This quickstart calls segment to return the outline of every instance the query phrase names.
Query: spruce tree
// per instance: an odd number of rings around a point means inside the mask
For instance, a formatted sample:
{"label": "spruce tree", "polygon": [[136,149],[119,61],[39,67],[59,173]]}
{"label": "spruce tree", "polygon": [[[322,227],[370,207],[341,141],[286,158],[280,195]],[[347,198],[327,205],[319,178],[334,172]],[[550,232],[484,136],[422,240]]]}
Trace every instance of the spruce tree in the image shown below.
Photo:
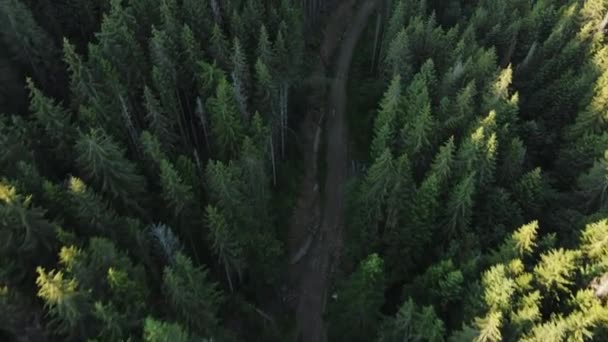
{"label": "spruce tree", "polygon": [[213,140],[214,152],[221,158],[226,159],[237,154],[241,141],[243,133],[242,120],[239,114],[238,103],[232,88],[226,78],[221,78],[216,89],[215,96],[209,99],[207,105],[210,112],[210,121],[211,126],[210,133]]}
{"label": "spruce tree", "polygon": [[346,279],[336,292],[337,298],[330,305],[328,311],[330,326],[329,338],[345,338],[352,341],[370,341],[380,322],[380,307],[383,301],[384,281],[383,261],[378,255],[372,254],[362,261],[357,270]]}
{"label": "spruce tree", "polygon": [[216,327],[217,323],[217,311],[222,300],[221,294],[217,288],[217,284],[209,280],[209,275],[207,270],[200,267],[196,267],[188,257],[178,253],[172,265],[166,267],[163,274],[163,291],[170,305],[171,309],[177,316],[182,321],[194,331],[204,334],[211,334]]}
{"label": "spruce tree", "polygon": [[145,179],[137,172],[136,165],[125,157],[125,152],[113,139],[100,129],[92,129],[89,133],[80,135],[75,146],[75,150],[78,156],[76,160],[78,166],[84,178],[96,185],[102,192],[112,198],[117,198],[125,205],[132,208],[139,207],[138,201],[145,190]]}

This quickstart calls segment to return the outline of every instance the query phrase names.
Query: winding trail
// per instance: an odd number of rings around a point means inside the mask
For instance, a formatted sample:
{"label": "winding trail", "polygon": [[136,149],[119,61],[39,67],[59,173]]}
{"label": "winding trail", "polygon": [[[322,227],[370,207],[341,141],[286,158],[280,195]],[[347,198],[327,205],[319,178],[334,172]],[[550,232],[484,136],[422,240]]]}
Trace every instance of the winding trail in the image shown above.
{"label": "winding trail", "polygon": [[[338,262],[342,245],[342,231],[344,219],[344,192],[347,175],[347,131],[345,115],[347,97],[346,88],[350,66],[356,45],[371,15],[382,0],[364,0],[359,2],[359,6],[355,15],[348,23],[348,30],[342,42],[336,62],[336,69],[328,100],[328,106],[326,112],[326,160],[327,170],[325,184],[321,224],[319,230],[311,244],[308,257],[302,260],[302,264],[299,268],[299,300],[296,313],[300,342],[321,342],[327,340],[323,318],[328,290],[330,285],[330,275]],[[346,21],[347,18],[331,18]],[[331,21],[328,26],[332,25]]]}

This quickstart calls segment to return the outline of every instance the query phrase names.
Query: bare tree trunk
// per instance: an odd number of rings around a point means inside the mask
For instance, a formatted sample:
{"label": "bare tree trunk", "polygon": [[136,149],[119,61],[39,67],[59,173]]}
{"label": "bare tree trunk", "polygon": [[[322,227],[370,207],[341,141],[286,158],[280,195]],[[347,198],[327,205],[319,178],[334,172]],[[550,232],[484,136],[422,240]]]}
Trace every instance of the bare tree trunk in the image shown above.
{"label": "bare tree trunk", "polygon": [[184,127],[185,121],[184,119],[185,117],[182,106],[181,101],[179,97],[179,91],[175,87],[174,95],[178,105],[179,106],[176,119],[180,130],[180,134],[185,148],[189,146],[188,139],[186,131]]}
{"label": "bare tree trunk", "polygon": [[228,267],[226,263],[224,263],[226,276],[229,283],[229,287],[231,292],[234,292],[234,290],[231,277],[229,271]]}
{"label": "bare tree trunk", "polygon": [[275,152],[274,149],[273,134],[275,134],[271,132],[270,137],[270,150],[272,167],[273,175],[273,185],[275,186],[277,185],[276,170]]}
{"label": "bare tree trunk", "polygon": [[208,139],[208,135],[206,117],[203,105],[201,100],[200,97],[197,97],[196,102],[196,113],[199,120],[203,129],[204,138],[206,146],[208,151],[210,151],[210,147]]}
{"label": "bare tree trunk", "polygon": [[281,157],[285,159],[285,131],[287,127],[287,119],[288,97],[289,85],[287,81],[283,81],[280,92],[280,113],[281,135]]}
{"label": "bare tree trunk", "polygon": [[377,15],[376,28],[372,53],[372,61],[370,71],[373,72],[375,68],[376,64],[376,58],[378,55],[378,47],[379,49],[378,43],[380,38],[382,25],[382,12],[378,11]]}
{"label": "bare tree trunk", "polygon": [[122,96],[118,96],[121,104],[121,112],[125,121],[125,124],[127,128],[131,142],[133,146],[133,149],[137,156],[140,157],[139,139],[135,128],[131,119],[131,117],[126,104]]}

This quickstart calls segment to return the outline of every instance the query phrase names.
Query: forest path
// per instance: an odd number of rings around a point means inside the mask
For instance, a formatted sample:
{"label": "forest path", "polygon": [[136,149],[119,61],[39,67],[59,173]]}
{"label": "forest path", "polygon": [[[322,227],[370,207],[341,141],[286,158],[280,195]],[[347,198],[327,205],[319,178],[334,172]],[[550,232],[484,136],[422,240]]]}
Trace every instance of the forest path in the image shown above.
{"label": "forest path", "polygon": [[[354,18],[343,17],[351,12],[339,10],[329,21],[328,29],[339,22],[349,26],[342,42],[335,65],[335,71],[326,109],[326,174],[322,215],[320,227],[311,244],[307,257],[300,261],[299,274],[299,299],[296,315],[300,342],[321,342],[327,340],[323,319],[330,282],[330,275],[337,264],[342,246],[342,229],[344,220],[345,184],[347,176],[347,131],[345,115],[347,97],[346,88],[351,63],[355,48],[370,16],[382,0],[365,0],[360,3]],[[335,36],[329,38],[327,30],[324,43]],[[325,45],[322,45],[322,58],[324,51]],[[342,33],[337,30],[331,34]],[[316,182],[314,188],[319,187]]]}

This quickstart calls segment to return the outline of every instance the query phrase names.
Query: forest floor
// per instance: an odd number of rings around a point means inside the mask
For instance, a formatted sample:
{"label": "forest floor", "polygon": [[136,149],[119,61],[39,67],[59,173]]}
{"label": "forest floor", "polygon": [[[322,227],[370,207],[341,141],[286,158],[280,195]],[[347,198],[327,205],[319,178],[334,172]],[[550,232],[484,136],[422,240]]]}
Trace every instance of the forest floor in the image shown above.
{"label": "forest floor", "polygon": [[292,267],[290,271],[292,284],[296,286],[298,299],[296,313],[299,341],[308,342],[326,341],[326,331],[323,320],[331,274],[337,265],[342,247],[342,231],[344,219],[345,185],[347,177],[348,151],[347,128],[345,114],[347,97],[346,88],[350,66],[355,48],[369,18],[382,0],[366,0],[355,10],[355,0],[346,0],[330,16],[324,35],[320,53],[322,61],[314,73],[322,72],[326,76],[330,71],[325,69],[327,61],[331,60],[335,50],[340,46],[334,65],[333,81],[327,99],[327,105],[321,118],[325,118],[326,167],[323,206],[321,210],[317,163],[316,162],[319,149],[320,126],[314,124],[319,111],[311,110],[303,124],[303,135],[310,148],[305,148],[305,160],[307,167],[290,229],[290,246]]}

